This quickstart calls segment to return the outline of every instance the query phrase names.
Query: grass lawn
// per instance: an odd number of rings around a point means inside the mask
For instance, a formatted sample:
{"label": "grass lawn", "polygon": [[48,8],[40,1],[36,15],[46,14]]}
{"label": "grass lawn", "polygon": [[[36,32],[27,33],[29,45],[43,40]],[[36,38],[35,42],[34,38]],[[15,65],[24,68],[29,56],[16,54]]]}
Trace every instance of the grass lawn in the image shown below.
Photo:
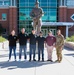
{"label": "grass lawn", "polygon": [[3,42],[7,40],[1,36],[0,37],[0,42]]}

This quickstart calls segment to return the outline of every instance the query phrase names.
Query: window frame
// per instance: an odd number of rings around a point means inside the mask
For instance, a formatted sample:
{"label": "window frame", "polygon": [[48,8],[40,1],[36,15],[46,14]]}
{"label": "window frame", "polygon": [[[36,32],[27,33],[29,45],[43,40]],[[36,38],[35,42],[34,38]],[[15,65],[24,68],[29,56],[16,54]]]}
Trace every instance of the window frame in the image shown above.
{"label": "window frame", "polygon": [[2,2],[0,5],[1,7],[3,5],[3,1],[0,1],[1,2]]}
{"label": "window frame", "polygon": [[[6,21],[7,19],[7,14],[6,13],[2,13],[2,21]],[[6,19],[3,19],[4,18]]]}

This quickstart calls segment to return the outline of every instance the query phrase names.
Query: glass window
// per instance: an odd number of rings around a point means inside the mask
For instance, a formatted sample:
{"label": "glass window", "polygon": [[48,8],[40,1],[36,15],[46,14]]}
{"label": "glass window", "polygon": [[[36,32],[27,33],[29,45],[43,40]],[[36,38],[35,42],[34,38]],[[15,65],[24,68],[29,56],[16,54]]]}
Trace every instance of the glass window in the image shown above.
{"label": "glass window", "polygon": [[0,1],[0,5],[3,5],[3,1]]}
{"label": "glass window", "polygon": [[[42,20],[45,21],[51,20],[51,18],[53,21],[57,21],[57,0],[39,0],[39,2],[40,8],[41,6],[45,14],[44,15],[43,17],[42,15]],[[33,8],[35,4],[35,1],[37,0],[19,0],[19,7],[20,5],[19,9],[20,11],[20,8],[23,15],[25,12],[25,17],[31,17],[29,15],[32,8],[33,10]],[[52,18],[52,17],[53,15],[55,17]],[[22,20],[25,18],[23,17],[24,18],[20,20]],[[49,17],[50,15],[51,17]],[[22,8],[23,9],[21,9],[21,8]],[[54,18],[55,18],[55,19],[54,20]]]}
{"label": "glass window", "polygon": [[12,6],[14,6],[14,0],[12,0]]}
{"label": "glass window", "polygon": [[74,7],[74,0],[67,0],[67,6],[70,7]]}
{"label": "glass window", "polygon": [[47,2],[49,0],[40,0],[40,2]]}
{"label": "glass window", "polygon": [[[18,6],[19,11],[18,9],[19,16],[19,20],[18,18],[19,22],[18,20],[19,26],[20,29],[22,26],[25,26],[27,30],[27,25],[29,25],[31,26],[32,22],[31,24],[32,20],[30,17],[30,13],[34,6],[35,6],[35,2],[36,0],[19,0],[18,3],[19,1]],[[57,4],[58,0],[38,0],[39,1],[39,5],[43,10],[44,11],[44,15],[42,17],[42,21],[45,22],[56,22],[57,20],[57,8],[58,10]],[[28,24],[27,23],[28,20]],[[30,21],[31,21],[31,22],[30,23]]]}
{"label": "glass window", "polygon": [[27,5],[30,7],[34,7],[35,5],[35,4],[31,2]]}
{"label": "glass window", "polygon": [[9,5],[9,1],[4,1],[4,5]]}
{"label": "glass window", "polygon": [[32,3],[33,1],[35,3],[36,0],[27,0],[27,1]]}
{"label": "glass window", "polygon": [[2,20],[7,20],[7,15],[8,14],[4,13],[2,15]]}
{"label": "glass window", "polygon": [[25,3],[26,0],[19,0],[19,3]]}

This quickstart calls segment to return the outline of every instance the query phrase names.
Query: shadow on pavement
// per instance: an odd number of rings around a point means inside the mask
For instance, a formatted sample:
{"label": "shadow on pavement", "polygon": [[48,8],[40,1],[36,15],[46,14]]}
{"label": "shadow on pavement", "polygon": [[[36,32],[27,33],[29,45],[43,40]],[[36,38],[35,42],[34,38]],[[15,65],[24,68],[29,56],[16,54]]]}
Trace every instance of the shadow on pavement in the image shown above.
{"label": "shadow on pavement", "polygon": [[[0,54],[0,58],[9,57],[9,54],[2,54],[1,56]],[[19,56],[19,53],[17,51],[16,56]],[[24,54],[24,52],[22,52],[22,57]],[[29,52],[27,52],[27,55],[29,55]],[[13,56],[14,56],[13,52],[12,55]]]}
{"label": "shadow on pavement", "polygon": [[[0,58],[9,57],[9,54],[2,54],[1,56],[0,54]],[[17,52],[16,54],[17,58],[19,56],[19,52]],[[24,52],[22,52],[22,56],[24,56]],[[27,55],[29,55],[29,52],[26,52]],[[14,56],[14,53],[12,53],[12,56]],[[37,52],[36,54],[38,54]]]}
{"label": "shadow on pavement", "polygon": [[69,53],[71,54],[65,54],[63,55],[69,56],[73,56],[74,58],[74,53]]}
{"label": "shadow on pavement", "polygon": [[66,49],[68,51],[74,51],[73,49],[66,47],[63,48]]}
{"label": "shadow on pavement", "polygon": [[39,67],[43,65],[53,64],[57,62],[41,62],[35,61],[37,62],[31,61],[33,62],[26,61],[28,62],[22,61],[13,61],[11,62],[0,62],[0,68],[2,69],[7,68],[7,70],[11,70],[19,68],[25,68],[23,69],[28,68]]}
{"label": "shadow on pavement", "polygon": [[69,53],[63,55],[67,56],[71,56],[74,57],[74,51],[73,53],[74,50],[67,47],[63,48],[67,51],[71,51],[71,53],[67,52]]}
{"label": "shadow on pavement", "polygon": [[4,55],[0,55],[0,58],[8,57],[8,55],[6,54],[2,54]]}

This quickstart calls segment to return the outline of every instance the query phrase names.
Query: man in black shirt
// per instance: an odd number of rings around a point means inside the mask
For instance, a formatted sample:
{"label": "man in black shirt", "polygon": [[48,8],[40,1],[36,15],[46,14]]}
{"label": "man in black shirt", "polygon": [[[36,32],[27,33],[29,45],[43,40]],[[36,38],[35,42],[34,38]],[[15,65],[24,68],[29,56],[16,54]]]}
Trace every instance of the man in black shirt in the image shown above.
{"label": "man in black shirt", "polygon": [[41,31],[40,34],[37,38],[38,48],[38,61],[40,61],[40,52],[42,55],[42,61],[44,61],[44,46],[45,38],[41,35],[43,35]]}
{"label": "man in black shirt", "polygon": [[33,61],[36,61],[35,58],[36,44],[36,39],[35,30],[32,30],[32,33],[30,34],[29,35],[30,49],[30,54],[29,59],[30,57],[29,61],[31,61],[32,51],[33,53]]}
{"label": "man in black shirt", "polygon": [[24,59],[26,60],[27,59],[26,50],[27,38],[27,34],[25,33],[25,29],[23,28],[22,27],[21,32],[18,36],[19,43],[20,47],[19,54],[19,62],[21,60],[22,50],[24,50]]}
{"label": "man in black shirt", "polygon": [[11,36],[10,34],[8,38],[9,44],[9,58],[8,62],[11,58],[12,50],[14,51],[15,62],[16,60],[16,46],[17,36],[15,35],[15,31],[14,30],[11,32]]}

